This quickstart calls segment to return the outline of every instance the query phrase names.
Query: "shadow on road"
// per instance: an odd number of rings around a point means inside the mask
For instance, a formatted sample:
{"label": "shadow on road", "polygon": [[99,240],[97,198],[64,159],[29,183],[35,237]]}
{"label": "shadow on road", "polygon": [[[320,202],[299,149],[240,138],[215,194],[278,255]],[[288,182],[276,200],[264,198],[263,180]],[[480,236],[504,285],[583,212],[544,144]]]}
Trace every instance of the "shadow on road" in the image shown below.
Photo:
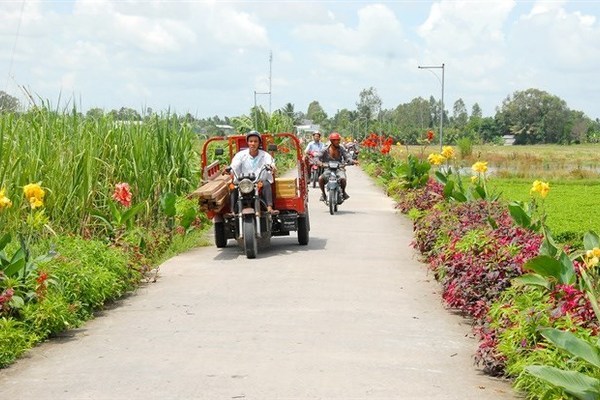
{"label": "shadow on road", "polygon": [[[327,242],[327,238],[311,237],[310,238],[308,245],[304,246],[299,245],[296,236],[292,234],[289,238],[272,237],[270,246],[262,248],[259,248],[257,259],[268,257],[305,252],[324,249]],[[227,247],[220,249],[220,252],[214,258],[214,260],[229,260],[236,259],[240,257],[245,257],[243,247],[238,245],[235,240],[229,239]]]}

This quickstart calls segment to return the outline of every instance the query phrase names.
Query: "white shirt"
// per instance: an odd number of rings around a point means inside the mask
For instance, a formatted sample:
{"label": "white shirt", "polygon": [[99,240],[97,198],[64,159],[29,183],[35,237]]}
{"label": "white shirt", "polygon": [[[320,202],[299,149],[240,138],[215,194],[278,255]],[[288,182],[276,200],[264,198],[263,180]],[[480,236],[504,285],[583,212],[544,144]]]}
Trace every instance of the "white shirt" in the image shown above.
{"label": "white shirt", "polygon": [[[267,164],[272,165],[276,164],[273,158],[267,151],[259,149],[256,157],[252,157],[249,152],[249,149],[244,149],[235,154],[231,162],[231,166],[232,168],[238,176],[240,175],[253,173],[257,175],[260,171],[263,165]],[[273,177],[271,171],[264,171],[262,179],[266,180],[271,183],[273,183]]]}
{"label": "white shirt", "polygon": [[324,143],[319,141],[320,142],[311,141],[307,146],[305,150],[306,155],[307,154],[312,151],[315,151],[320,153],[324,150],[325,146]]}

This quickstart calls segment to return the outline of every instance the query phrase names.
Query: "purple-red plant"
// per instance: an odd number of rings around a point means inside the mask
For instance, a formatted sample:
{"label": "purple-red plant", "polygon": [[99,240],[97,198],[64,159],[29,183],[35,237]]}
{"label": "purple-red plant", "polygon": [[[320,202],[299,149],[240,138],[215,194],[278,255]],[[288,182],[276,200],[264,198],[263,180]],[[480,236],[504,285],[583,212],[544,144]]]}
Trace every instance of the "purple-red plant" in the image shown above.
{"label": "purple-red plant", "polygon": [[443,185],[431,178],[430,178],[425,186],[420,188],[408,189],[402,190],[397,194],[398,200],[396,207],[398,209],[403,213],[407,213],[414,208],[420,211],[427,211],[440,202],[444,201],[443,192]]}
{"label": "purple-red plant", "polygon": [[557,284],[554,289],[550,294],[552,304],[551,318],[556,319],[569,315],[579,326],[591,329],[596,335],[598,331],[598,322],[590,302],[585,293],[572,285],[564,284]]}
{"label": "purple-red plant", "polygon": [[[542,237],[514,225],[505,207],[498,203],[479,202],[451,203],[445,211],[432,210],[428,215],[416,222],[415,246],[427,256],[431,268],[435,273],[443,288],[442,296],[447,306],[458,310],[475,319],[476,324],[482,324],[490,305],[509,286],[511,279],[523,273],[522,267],[524,262],[538,253]],[[474,232],[479,232],[472,237],[473,243],[464,243],[466,235]]]}

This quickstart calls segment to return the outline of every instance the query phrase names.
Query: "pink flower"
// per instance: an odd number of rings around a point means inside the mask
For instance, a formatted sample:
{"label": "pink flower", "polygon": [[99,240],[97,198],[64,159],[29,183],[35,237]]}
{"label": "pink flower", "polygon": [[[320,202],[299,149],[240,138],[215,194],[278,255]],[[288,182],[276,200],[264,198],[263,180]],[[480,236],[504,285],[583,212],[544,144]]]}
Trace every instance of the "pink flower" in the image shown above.
{"label": "pink flower", "polygon": [[131,207],[132,194],[128,183],[119,183],[115,185],[115,189],[112,198],[118,202],[125,207]]}

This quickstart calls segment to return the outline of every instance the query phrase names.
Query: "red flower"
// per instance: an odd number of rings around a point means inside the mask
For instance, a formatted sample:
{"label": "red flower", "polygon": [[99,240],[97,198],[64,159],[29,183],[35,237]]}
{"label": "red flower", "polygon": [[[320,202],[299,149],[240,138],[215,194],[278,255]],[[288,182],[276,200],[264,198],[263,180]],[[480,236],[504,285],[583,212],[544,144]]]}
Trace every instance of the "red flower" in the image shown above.
{"label": "red flower", "polygon": [[129,184],[127,183],[119,183],[115,185],[115,189],[112,198],[118,202],[125,207],[130,207],[131,205],[132,196]]}
{"label": "red flower", "polygon": [[39,285],[43,284],[48,278],[48,276],[47,272],[40,272],[36,280]]}
{"label": "red flower", "polygon": [[434,132],[431,130],[430,129],[427,133],[427,140],[431,142],[432,140],[433,142],[434,136]]}

